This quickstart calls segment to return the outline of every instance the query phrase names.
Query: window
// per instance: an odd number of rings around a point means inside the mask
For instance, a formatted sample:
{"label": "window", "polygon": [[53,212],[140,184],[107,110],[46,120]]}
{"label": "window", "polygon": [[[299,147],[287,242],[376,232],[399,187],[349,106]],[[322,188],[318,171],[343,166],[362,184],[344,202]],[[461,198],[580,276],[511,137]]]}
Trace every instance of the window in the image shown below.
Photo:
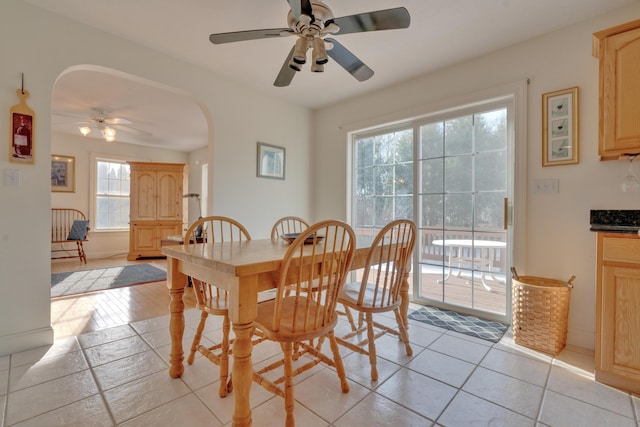
{"label": "window", "polygon": [[365,235],[374,235],[389,222],[397,218],[413,219],[413,129],[400,129],[394,131],[356,137],[354,147],[354,180],[355,184],[353,190],[354,223],[358,229],[358,234]]}
{"label": "window", "polygon": [[130,167],[127,163],[123,161],[103,159],[96,159],[95,227],[96,230],[129,230],[130,195]]}

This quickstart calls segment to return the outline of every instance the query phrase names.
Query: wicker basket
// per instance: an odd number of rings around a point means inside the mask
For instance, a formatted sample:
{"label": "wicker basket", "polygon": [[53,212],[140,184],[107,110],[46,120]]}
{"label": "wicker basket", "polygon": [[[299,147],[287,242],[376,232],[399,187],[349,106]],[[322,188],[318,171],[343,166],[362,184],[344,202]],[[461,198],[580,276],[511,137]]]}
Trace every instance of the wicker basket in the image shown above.
{"label": "wicker basket", "polygon": [[566,345],[567,329],[571,290],[576,276],[572,276],[567,282],[547,278],[532,276],[520,276],[513,270],[512,291],[512,320],[513,338],[515,343],[552,355],[558,354]]}

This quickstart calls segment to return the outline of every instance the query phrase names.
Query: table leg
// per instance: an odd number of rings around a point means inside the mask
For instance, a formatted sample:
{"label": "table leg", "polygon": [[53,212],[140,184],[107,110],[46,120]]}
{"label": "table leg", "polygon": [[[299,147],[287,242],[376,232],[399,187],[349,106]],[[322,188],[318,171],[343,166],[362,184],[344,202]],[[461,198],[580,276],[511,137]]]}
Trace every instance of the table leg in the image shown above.
{"label": "table leg", "polygon": [[250,401],[250,390],[253,378],[253,370],[251,357],[252,347],[251,335],[253,327],[253,323],[241,324],[234,323],[233,328],[235,339],[233,346],[233,361],[232,374],[234,390],[234,411],[232,427],[243,427],[252,425]]}
{"label": "table leg", "polygon": [[492,257],[490,248],[486,248],[486,252],[487,256],[485,258],[485,249],[481,248],[480,250],[481,256],[480,262],[481,276],[481,282],[483,286],[487,291],[491,291],[491,287],[486,283],[486,273],[485,268],[491,270],[492,270],[492,263],[491,259]]}
{"label": "table leg", "polygon": [[170,366],[169,373],[171,377],[176,378],[180,377],[184,371],[184,367],[183,362],[184,358],[184,354],[182,346],[182,341],[185,323],[184,318],[184,303],[183,299],[186,276],[178,271],[178,260],[173,258],[168,257],[167,268],[167,284],[170,294],[170,302],[169,306],[170,312],[170,323],[169,327],[170,331],[171,341]]}
{"label": "table leg", "polygon": [[[447,250],[448,247],[448,265],[447,272],[444,278],[443,279],[439,279],[438,278],[437,283],[441,284],[445,282],[451,275],[452,271],[452,261],[454,257],[452,256],[452,252],[454,248],[450,246],[443,246],[443,250]],[[460,274],[460,263],[458,260],[458,276],[457,274],[458,278]]]}

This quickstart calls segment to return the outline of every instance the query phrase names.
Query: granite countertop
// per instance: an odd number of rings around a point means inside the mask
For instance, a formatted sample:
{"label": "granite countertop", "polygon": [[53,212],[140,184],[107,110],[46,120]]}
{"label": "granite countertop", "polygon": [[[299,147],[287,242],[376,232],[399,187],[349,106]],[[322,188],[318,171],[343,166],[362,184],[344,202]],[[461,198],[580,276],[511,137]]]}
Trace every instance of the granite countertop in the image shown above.
{"label": "granite countertop", "polygon": [[640,229],[640,210],[590,210],[590,231],[601,232],[627,233],[632,234],[638,233]]}

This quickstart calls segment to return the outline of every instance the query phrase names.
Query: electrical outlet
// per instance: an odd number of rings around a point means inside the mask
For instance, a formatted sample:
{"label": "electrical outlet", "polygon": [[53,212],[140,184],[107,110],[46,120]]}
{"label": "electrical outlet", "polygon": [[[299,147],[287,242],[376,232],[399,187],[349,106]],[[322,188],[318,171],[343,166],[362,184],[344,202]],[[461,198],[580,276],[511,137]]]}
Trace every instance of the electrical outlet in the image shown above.
{"label": "electrical outlet", "polygon": [[559,193],[559,179],[535,179],[533,185],[534,189],[534,193],[538,193],[555,194]]}

